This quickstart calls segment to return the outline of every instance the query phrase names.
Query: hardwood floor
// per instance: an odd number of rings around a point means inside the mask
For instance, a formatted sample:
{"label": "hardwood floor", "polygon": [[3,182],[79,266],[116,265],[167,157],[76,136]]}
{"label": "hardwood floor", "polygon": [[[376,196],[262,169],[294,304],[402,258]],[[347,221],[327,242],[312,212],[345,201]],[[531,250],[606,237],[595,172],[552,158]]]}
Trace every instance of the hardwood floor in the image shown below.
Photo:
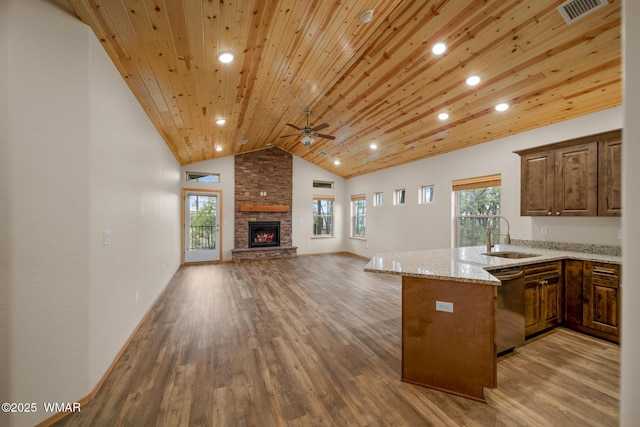
{"label": "hardwood floor", "polygon": [[59,422],[57,426],[330,426],[384,426],[613,426],[619,423],[619,346],[561,328],[541,336],[498,360],[498,388],[485,391],[487,404],[400,382],[400,314],[401,278],[363,272],[367,260],[347,255],[320,255],[278,260],[181,267],[131,342],[92,402]]}

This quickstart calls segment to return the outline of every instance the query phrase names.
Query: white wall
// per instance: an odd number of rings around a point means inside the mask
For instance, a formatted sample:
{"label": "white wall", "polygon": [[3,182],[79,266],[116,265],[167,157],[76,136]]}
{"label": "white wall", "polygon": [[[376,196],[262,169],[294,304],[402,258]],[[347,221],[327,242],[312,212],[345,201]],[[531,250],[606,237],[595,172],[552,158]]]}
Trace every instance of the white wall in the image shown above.
{"label": "white wall", "polygon": [[640,179],[640,170],[638,166],[640,159],[640,82],[634,77],[640,75],[640,54],[637,47],[637,42],[640,38],[640,28],[637,24],[637,20],[640,16],[640,3],[636,0],[623,0],[623,56],[624,114],[623,155],[623,202],[624,210],[627,214],[623,216],[623,277],[621,346],[622,354],[621,389],[621,425],[625,427],[637,426],[640,419],[640,348],[640,340],[635,326],[640,324],[640,286],[638,286],[640,250],[640,223],[635,213],[640,211],[640,199],[637,186]]}
{"label": "white wall", "polygon": [[[179,265],[179,167],[87,26],[42,0],[2,0],[0,45],[8,46],[0,61],[7,72],[0,72],[2,106],[9,106],[8,121],[1,122],[3,183],[2,191],[8,202],[2,213],[2,232],[9,235],[0,250],[8,272],[8,307],[2,307],[0,328],[9,332],[5,339],[9,362],[0,362],[9,373],[3,380],[1,401],[38,402],[40,409],[36,414],[0,415],[0,424],[12,426],[32,425],[52,415],[43,412],[42,401],[72,402],[89,394],[146,311],[170,279]],[[103,247],[102,230],[112,229],[112,245]],[[140,291],[137,304],[134,289]]]}
{"label": "white wall", "polygon": [[[179,266],[180,258],[180,221],[179,166],[166,144],[155,129],[96,38],[87,27],[84,36],[89,40],[90,82],[90,144],[89,148],[90,180],[89,198],[90,202],[89,246],[90,252],[89,346],[89,387],[95,386],[146,312],[168,283]],[[106,229],[111,232],[111,245],[104,246],[103,234]]]}
{"label": "white wall", "polygon": [[[293,182],[292,221],[293,245],[298,247],[297,251],[300,255],[343,251],[345,238],[348,233],[348,222],[344,221],[349,214],[349,204],[345,198],[346,181],[342,178],[299,157],[293,155]],[[334,208],[334,237],[313,237],[313,212],[312,207],[314,195],[331,195],[335,197]],[[313,180],[334,182],[334,189],[322,189],[313,187]]]}
{"label": "white wall", "polygon": [[[8,65],[6,60],[8,44],[8,4],[6,0],[0,0],[0,403],[8,400],[10,387],[9,386],[9,318],[10,296],[9,289],[10,267],[10,246],[9,235],[10,231],[9,214],[9,199],[10,195],[9,180],[9,172],[10,162],[8,117],[9,113],[8,90]],[[0,425],[8,425],[7,416],[0,414]]]}
{"label": "white wall", "polygon": [[[512,238],[549,241],[622,245],[617,233],[621,226],[621,218],[574,218],[520,217],[520,157],[514,151],[615,129],[622,127],[622,107],[612,109],[504,138],[495,141],[354,178],[347,180],[347,200],[351,194],[367,193],[367,237],[365,241],[351,239],[346,242],[346,250],[365,256],[372,256],[379,252],[450,247],[452,243],[452,205],[451,184],[453,180],[501,173],[502,177],[501,213],[510,221]],[[418,188],[422,185],[434,185],[434,203],[423,205],[417,203]],[[392,206],[393,191],[404,187],[407,191],[405,205]],[[384,192],[384,206],[373,207],[373,192]],[[548,235],[540,236],[540,226],[548,227]]]}
{"label": "white wall", "polygon": [[[235,179],[234,156],[226,156],[219,158],[190,164],[181,167],[181,174],[180,178],[182,188],[213,190],[220,191],[222,196],[220,229],[221,233],[221,259],[224,261],[230,261],[232,257],[231,251],[234,247],[234,233]],[[186,172],[203,172],[216,174],[220,174],[220,183],[193,182],[185,182],[185,176]]]}

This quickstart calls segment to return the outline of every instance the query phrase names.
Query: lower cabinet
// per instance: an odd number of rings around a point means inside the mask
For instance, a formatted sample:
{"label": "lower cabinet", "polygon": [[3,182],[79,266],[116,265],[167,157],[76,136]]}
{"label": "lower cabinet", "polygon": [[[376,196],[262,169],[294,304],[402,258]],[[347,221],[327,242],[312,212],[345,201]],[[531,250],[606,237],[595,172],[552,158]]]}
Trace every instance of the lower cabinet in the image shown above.
{"label": "lower cabinet", "polygon": [[528,336],[552,327],[559,325],[562,321],[562,289],[563,285],[562,274],[562,262],[557,262],[543,263],[525,267],[525,335]]}
{"label": "lower cabinet", "polygon": [[602,333],[607,338],[618,341],[620,333],[620,296],[621,292],[620,279],[620,265],[599,263],[586,261],[584,267],[583,292],[583,326]]}
{"label": "lower cabinet", "polygon": [[567,327],[618,343],[620,334],[621,282],[621,265],[588,261],[566,260],[565,265],[565,285],[564,322]]}

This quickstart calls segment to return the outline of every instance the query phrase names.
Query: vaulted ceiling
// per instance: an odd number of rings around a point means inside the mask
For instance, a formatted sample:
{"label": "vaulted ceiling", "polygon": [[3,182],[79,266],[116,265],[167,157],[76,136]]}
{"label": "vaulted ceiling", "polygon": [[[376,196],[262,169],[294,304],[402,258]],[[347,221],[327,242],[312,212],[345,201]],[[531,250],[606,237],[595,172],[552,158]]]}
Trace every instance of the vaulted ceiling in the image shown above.
{"label": "vaulted ceiling", "polygon": [[[79,18],[90,26],[180,164],[189,163],[276,146],[347,178],[493,140],[505,136],[621,105],[621,0],[614,0],[568,25],[556,9],[562,2],[551,0],[91,0],[67,0]],[[311,109],[310,127],[329,123],[320,133],[335,136],[335,140],[314,137],[314,142],[305,147],[298,136],[280,137],[297,133],[289,124],[304,127],[306,109]],[[432,54],[431,47],[437,41],[445,41],[449,49],[442,55]],[[231,64],[220,63],[216,56],[225,50],[236,54]],[[469,75],[479,75],[481,82],[472,88],[464,83]],[[373,17],[367,24],[359,18],[366,10],[373,10]],[[493,110],[500,101],[511,105],[504,113]],[[441,111],[450,114],[447,120],[437,119]],[[224,125],[215,124],[218,117],[227,119]]]}

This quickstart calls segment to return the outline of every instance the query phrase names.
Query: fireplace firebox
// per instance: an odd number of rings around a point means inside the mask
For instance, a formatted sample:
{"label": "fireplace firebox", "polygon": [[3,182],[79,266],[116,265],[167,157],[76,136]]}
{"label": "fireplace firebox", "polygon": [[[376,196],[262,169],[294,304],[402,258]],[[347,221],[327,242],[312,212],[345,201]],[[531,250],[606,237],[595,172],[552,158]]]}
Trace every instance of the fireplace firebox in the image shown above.
{"label": "fireplace firebox", "polygon": [[280,246],[280,221],[255,221],[253,222],[249,222],[248,229],[248,248],[259,247],[265,247]]}

